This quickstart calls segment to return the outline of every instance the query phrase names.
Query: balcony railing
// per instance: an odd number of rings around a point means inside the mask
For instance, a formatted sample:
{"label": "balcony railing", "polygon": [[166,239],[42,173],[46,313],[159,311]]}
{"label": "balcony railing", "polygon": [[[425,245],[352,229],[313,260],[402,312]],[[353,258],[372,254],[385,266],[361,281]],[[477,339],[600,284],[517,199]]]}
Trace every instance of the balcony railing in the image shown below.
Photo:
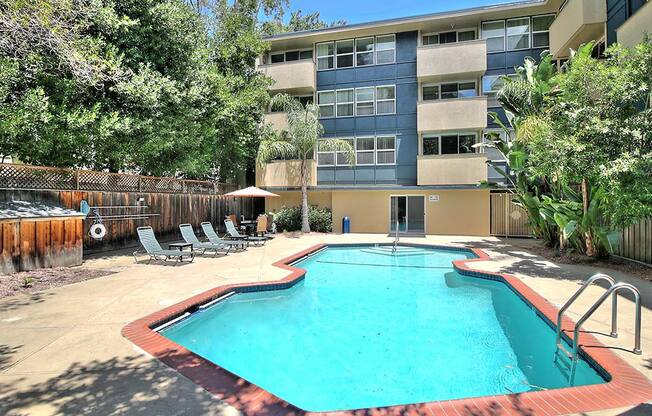
{"label": "balcony railing", "polygon": [[316,78],[315,65],[312,60],[300,60],[296,61],[272,64],[259,65],[258,70],[274,80],[274,84],[268,89],[274,93],[279,93],[283,92],[291,94],[313,93],[316,88]]}
{"label": "balcony railing", "polygon": [[[262,187],[296,188],[301,186],[300,164],[301,160],[281,160],[268,163],[262,166],[257,166],[256,171],[256,186]],[[317,163],[313,160],[309,160],[307,166],[309,174],[308,186],[317,186]]]}
{"label": "balcony railing", "polygon": [[418,156],[417,161],[417,185],[475,185],[482,181],[486,181],[488,172],[486,161],[486,154],[471,153],[469,154],[439,155],[427,156]]}
{"label": "balcony railing", "polygon": [[604,0],[568,0],[560,11],[550,28],[550,51],[556,58],[569,56],[569,48],[576,49],[582,44],[592,40],[598,40],[604,35],[605,27],[605,23],[607,18],[606,3]]}
{"label": "balcony railing", "polygon": [[288,121],[286,112],[275,112],[273,113],[269,113],[265,114],[265,121],[271,124],[274,130],[277,131],[288,130]]}
{"label": "balcony railing", "polygon": [[447,79],[469,79],[478,77],[483,75],[487,68],[487,49],[485,40],[477,40],[473,41],[436,45],[422,46],[417,48],[417,76],[422,81],[437,81]]}
{"label": "balcony railing", "polygon": [[487,128],[487,97],[483,96],[473,97],[454,99],[448,99],[428,101],[422,101],[417,104],[417,127],[419,132],[451,131],[452,130],[477,130]]}

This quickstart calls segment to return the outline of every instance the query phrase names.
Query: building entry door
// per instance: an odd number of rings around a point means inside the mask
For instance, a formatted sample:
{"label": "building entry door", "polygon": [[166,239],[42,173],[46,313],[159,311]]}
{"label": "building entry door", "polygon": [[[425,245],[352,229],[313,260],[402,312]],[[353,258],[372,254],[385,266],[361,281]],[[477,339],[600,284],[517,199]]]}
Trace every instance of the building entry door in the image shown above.
{"label": "building entry door", "polygon": [[398,233],[412,233],[421,234],[425,233],[425,196],[421,195],[411,196],[390,196],[390,232],[395,233],[398,225]]}

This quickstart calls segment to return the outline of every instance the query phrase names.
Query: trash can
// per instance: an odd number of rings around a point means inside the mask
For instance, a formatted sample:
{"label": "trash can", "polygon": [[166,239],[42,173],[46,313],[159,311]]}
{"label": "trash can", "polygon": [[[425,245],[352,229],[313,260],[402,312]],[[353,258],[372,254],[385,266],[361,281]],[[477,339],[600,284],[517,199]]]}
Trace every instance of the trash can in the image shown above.
{"label": "trash can", "polygon": [[346,216],[342,218],[342,233],[350,233],[350,220],[348,216]]}

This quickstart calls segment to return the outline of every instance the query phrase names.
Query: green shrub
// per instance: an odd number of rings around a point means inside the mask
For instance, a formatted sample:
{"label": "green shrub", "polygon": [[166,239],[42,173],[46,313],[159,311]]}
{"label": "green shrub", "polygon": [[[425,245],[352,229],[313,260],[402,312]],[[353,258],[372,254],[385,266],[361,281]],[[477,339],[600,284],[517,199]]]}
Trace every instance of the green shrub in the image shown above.
{"label": "green shrub", "polygon": [[[281,210],[274,214],[274,221],[279,232],[288,231],[301,231],[301,207],[283,207]],[[311,231],[320,232],[332,232],[332,214],[330,210],[325,208],[322,209],[314,206],[309,207],[309,222]]]}

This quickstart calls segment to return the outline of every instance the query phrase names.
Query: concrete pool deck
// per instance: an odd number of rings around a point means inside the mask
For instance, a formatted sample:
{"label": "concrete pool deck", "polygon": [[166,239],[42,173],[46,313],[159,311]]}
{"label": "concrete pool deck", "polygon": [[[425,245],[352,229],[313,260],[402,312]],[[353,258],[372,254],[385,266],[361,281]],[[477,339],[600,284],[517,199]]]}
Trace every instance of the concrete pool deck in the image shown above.
{"label": "concrete pool deck", "polygon": [[[293,238],[280,235],[265,246],[219,258],[197,258],[195,263],[178,266],[135,264],[129,253],[114,254],[87,260],[83,266],[118,270],[116,274],[31,295],[21,295],[0,300],[0,414],[18,415],[29,414],[162,414],[237,414],[236,410],[221,402],[187,379],[144,353],[119,334],[125,324],[216,286],[283,278],[288,272],[272,266],[274,262],[319,243],[388,242],[392,239],[384,235],[333,235],[314,234]],[[419,243],[465,245],[481,249],[491,256],[490,260],[472,263],[475,269],[513,274],[554,304],[562,304],[577,288],[579,282],[598,270],[587,266],[557,265],[532,254],[520,247],[529,244],[521,239],[513,246],[508,239],[430,236],[425,238],[405,238],[401,240]],[[644,298],[642,356],[628,352],[633,346],[634,307],[631,301],[624,299],[619,303],[619,339],[614,339],[600,334],[610,332],[610,314],[608,301],[585,326],[586,330],[595,332],[596,337],[648,378],[652,378],[652,283],[614,271],[607,270],[615,279],[637,284]],[[575,320],[602,291],[594,286],[588,289],[567,314]],[[652,414],[652,405],[647,404],[631,410],[622,409],[598,414]]]}

